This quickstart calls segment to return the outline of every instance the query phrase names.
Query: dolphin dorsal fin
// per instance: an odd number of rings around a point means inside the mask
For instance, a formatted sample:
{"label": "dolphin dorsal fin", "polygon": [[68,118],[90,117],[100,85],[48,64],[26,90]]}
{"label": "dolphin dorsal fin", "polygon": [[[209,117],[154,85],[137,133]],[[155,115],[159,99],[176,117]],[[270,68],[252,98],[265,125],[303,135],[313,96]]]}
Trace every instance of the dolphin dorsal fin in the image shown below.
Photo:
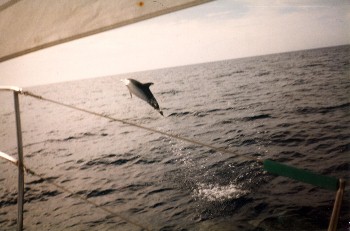
{"label": "dolphin dorsal fin", "polygon": [[147,87],[149,87],[154,84],[153,82],[150,82],[142,84]]}

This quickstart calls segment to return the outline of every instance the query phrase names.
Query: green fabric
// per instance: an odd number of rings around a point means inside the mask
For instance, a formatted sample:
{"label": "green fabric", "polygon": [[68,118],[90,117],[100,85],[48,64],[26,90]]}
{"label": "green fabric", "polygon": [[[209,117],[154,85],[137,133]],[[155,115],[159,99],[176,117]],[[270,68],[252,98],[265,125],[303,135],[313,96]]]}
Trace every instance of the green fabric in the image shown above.
{"label": "green fabric", "polygon": [[300,169],[286,165],[285,165],[268,159],[263,161],[264,169],[268,172],[282,176],[284,176],[300,181],[307,183],[327,189],[335,191],[337,191],[337,190],[339,186],[339,181],[338,179],[333,177],[316,174],[306,170]]}

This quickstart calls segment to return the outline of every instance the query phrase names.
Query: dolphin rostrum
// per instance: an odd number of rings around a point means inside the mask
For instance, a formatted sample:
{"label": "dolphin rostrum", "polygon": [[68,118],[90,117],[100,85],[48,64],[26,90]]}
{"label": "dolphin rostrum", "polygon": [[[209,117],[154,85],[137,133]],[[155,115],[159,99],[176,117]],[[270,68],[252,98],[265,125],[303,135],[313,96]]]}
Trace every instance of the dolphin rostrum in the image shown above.
{"label": "dolphin rostrum", "polygon": [[132,79],[121,79],[121,80],[127,87],[129,91],[131,97],[132,99],[132,94],[136,95],[136,96],[145,101],[149,104],[155,109],[163,116],[163,112],[160,109],[157,101],[153,95],[149,88],[154,83],[140,83],[139,81]]}

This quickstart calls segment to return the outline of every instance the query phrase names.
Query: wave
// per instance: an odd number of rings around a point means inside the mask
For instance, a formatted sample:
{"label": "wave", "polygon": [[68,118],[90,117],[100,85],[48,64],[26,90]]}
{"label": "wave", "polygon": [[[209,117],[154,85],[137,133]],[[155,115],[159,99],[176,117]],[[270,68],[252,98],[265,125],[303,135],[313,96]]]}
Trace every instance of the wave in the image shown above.
{"label": "wave", "polygon": [[92,167],[107,166],[111,165],[120,166],[132,161],[138,158],[138,156],[133,157],[129,158],[121,158],[119,157],[115,154],[108,154],[108,155],[98,158],[88,161],[81,166],[80,169],[87,169]]}
{"label": "wave", "polygon": [[168,90],[170,91],[165,91],[158,93],[161,95],[175,95],[182,92],[183,91],[173,90]]}
{"label": "wave", "polygon": [[88,198],[104,196],[108,195],[115,192],[117,190],[113,189],[96,189],[92,190],[82,190],[77,192],[76,194],[80,195],[84,195]]}
{"label": "wave", "polygon": [[350,103],[346,103],[342,104],[333,106],[321,107],[307,107],[297,108],[296,111],[299,114],[315,114],[319,113],[320,114],[324,114],[335,111],[336,110],[341,110],[345,109],[349,110],[350,108]]}
{"label": "wave", "polygon": [[309,64],[301,66],[301,68],[318,67],[323,67],[326,65],[322,63],[312,63],[314,64]]}
{"label": "wave", "polygon": [[174,188],[159,188],[161,189],[156,189],[151,191],[146,194],[146,198],[148,196],[154,195],[152,194],[157,194],[168,191],[174,190]]}
{"label": "wave", "polygon": [[177,112],[169,114],[168,117],[178,117],[188,115],[192,113],[188,111],[184,111],[186,112]]}
{"label": "wave", "polygon": [[230,107],[226,108],[217,108],[205,110],[201,110],[192,112],[189,111],[179,112],[172,113],[168,116],[171,117],[178,117],[182,116],[191,115],[198,117],[204,117],[208,115],[210,115],[210,113],[220,112],[224,112],[232,110],[236,110],[234,109],[236,108]]}
{"label": "wave", "polygon": [[259,114],[261,115],[248,116],[241,119],[244,121],[252,121],[262,119],[274,118],[269,114]]}
{"label": "wave", "polygon": [[215,79],[223,78],[225,77],[229,77],[235,74],[240,74],[245,72],[242,70],[236,70],[238,71],[234,71],[227,73],[219,74],[215,76]]}
{"label": "wave", "polygon": [[[96,134],[88,132],[83,132],[85,133],[80,133],[72,136],[64,137],[66,138],[54,139],[47,139],[43,141],[40,141],[27,144],[22,147],[28,147],[39,144],[46,143],[51,143],[64,142],[72,140],[81,139],[83,139],[87,137],[98,136],[98,135],[103,136],[108,136],[108,134],[106,133]],[[35,152],[35,153],[39,153],[43,151],[45,149],[41,149],[41,150]]]}
{"label": "wave", "polygon": [[259,77],[263,76],[270,75],[271,72],[267,71],[263,71],[265,72],[260,72],[255,75],[255,76]]}

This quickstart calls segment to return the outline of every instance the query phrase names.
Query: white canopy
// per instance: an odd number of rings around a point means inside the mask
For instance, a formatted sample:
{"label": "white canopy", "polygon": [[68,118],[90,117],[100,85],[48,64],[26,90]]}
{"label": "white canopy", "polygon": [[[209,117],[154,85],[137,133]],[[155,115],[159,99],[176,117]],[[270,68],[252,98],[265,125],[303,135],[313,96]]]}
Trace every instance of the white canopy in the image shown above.
{"label": "white canopy", "polygon": [[146,0],[142,1],[128,0],[0,0],[0,62],[31,52],[51,46],[105,31],[136,22],[192,6],[210,1],[208,0]]}

